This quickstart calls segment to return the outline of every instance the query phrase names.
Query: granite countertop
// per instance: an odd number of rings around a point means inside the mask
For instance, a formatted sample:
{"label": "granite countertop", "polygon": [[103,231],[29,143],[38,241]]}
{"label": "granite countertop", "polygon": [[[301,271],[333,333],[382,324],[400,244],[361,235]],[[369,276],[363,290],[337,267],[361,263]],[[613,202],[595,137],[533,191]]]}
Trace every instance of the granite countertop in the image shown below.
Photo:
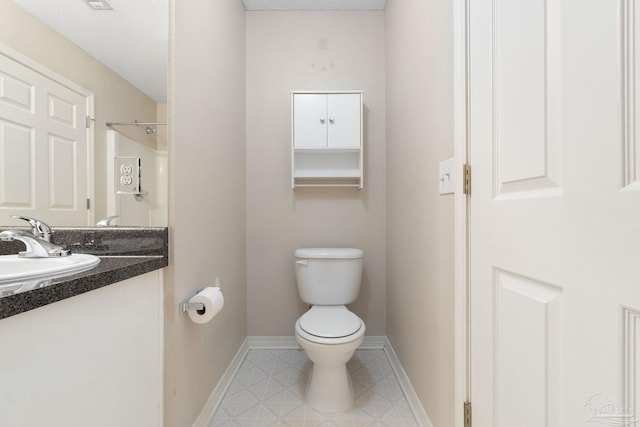
{"label": "granite countertop", "polygon": [[[0,319],[8,317],[90,291],[155,270],[168,266],[168,228],[108,227],[106,228],[55,228],[52,242],[70,249],[74,253],[89,253],[100,257],[100,263],[95,267],[80,273],[38,282],[36,286],[22,286],[22,284],[10,284],[0,285]],[[25,248],[21,242],[11,242],[7,244],[3,242],[0,246],[0,255],[14,254]]]}

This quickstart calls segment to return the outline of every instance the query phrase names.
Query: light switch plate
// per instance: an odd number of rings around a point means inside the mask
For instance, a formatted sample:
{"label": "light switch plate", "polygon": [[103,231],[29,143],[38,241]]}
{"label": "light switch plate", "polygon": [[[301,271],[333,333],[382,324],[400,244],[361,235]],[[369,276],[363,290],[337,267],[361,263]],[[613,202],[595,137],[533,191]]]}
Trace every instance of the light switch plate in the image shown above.
{"label": "light switch plate", "polygon": [[141,194],[141,189],[140,183],[141,179],[141,158],[137,157],[121,156],[116,156],[114,160],[114,166],[115,188],[117,194]]}
{"label": "light switch plate", "polygon": [[450,159],[442,161],[439,166],[439,194],[453,194],[455,191],[455,187],[454,162],[454,158],[450,158]]}

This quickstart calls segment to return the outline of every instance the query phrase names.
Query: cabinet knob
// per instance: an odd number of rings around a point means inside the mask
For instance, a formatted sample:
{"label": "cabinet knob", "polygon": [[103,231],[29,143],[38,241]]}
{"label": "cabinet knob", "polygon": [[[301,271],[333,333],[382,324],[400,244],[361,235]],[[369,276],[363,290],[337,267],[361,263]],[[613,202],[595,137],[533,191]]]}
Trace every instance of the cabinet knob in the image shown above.
{"label": "cabinet knob", "polygon": [[323,124],[325,124],[325,118],[323,117],[320,118],[320,123]]}
{"label": "cabinet knob", "polygon": [[330,116],[329,121],[332,125],[334,123],[334,119],[335,118],[331,117]]}

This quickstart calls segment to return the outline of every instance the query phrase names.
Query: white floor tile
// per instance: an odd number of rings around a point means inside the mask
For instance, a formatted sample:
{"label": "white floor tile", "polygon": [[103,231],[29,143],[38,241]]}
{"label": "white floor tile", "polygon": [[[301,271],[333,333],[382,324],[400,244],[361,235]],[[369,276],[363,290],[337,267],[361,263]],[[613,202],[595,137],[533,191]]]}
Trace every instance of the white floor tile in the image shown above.
{"label": "white floor tile", "polygon": [[346,427],[418,427],[417,423],[388,360],[383,350],[358,350],[347,365],[354,386],[355,398],[354,406],[348,411],[336,414],[326,414],[318,412],[306,405],[304,398],[307,379],[312,366],[303,350],[250,350],[227,391],[209,427],[233,426],[238,427],[314,427],[319,426]]}

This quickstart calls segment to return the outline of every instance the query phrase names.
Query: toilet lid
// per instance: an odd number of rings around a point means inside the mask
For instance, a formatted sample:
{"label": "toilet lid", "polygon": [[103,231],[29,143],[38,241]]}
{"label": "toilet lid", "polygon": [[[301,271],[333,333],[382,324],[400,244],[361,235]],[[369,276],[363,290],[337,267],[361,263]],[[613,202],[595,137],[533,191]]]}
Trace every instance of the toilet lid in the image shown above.
{"label": "toilet lid", "polygon": [[357,332],[363,326],[360,318],[343,306],[332,307],[320,306],[321,307],[314,306],[301,317],[298,323],[302,330],[311,335],[324,338],[337,338],[349,336]]}

